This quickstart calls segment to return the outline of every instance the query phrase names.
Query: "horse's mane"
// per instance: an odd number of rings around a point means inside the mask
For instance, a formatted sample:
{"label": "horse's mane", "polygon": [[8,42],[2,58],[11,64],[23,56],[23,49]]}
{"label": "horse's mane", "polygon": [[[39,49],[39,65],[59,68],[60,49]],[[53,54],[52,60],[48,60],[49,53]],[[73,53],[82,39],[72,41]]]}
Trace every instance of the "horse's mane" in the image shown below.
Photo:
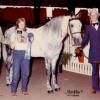
{"label": "horse's mane", "polygon": [[[69,20],[70,17],[68,16],[61,16],[53,18],[51,20],[41,27],[44,28],[46,29],[44,30],[52,30],[53,33],[58,33],[58,31],[60,31],[63,26],[64,23],[68,23],[67,22],[66,18]],[[67,17],[68,17],[69,18],[67,18]],[[64,21],[65,21],[66,22],[64,22]]]}

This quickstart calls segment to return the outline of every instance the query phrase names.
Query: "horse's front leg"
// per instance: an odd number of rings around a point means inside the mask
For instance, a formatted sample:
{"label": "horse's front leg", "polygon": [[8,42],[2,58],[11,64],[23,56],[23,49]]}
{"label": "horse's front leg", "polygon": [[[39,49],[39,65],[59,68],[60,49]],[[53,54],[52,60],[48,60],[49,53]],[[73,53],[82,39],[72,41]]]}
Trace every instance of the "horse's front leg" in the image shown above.
{"label": "horse's front leg", "polygon": [[60,88],[57,82],[57,71],[56,64],[58,59],[58,55],[56,56],[52,59],[51,65],[52,67],[52,81],[53,87],[55,91],[59,91],[60,89]]}
{"label": "horse's front leg", "polygon": [[45,64],[46,70],[47,82],[47,91],[48,93],[52,93],[53,91],[51,83],[52,84],[51,82],[51,78],[52,74],[51,69],[50,59],[45,58]]}

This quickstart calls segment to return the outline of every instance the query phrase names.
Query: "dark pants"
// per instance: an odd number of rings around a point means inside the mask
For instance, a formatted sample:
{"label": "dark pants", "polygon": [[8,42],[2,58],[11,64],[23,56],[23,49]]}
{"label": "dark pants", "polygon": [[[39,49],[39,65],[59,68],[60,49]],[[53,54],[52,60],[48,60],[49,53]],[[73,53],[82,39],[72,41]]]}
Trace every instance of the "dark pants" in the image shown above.
{"label": "dark pants", "polygon": [[97,63],[92,63],[92,88],[96,90],[100,91],[99,84],[99,64]]}
{"label": "dark pants", "polygon": [[19,50],[14,50],[13,53],[13,74],[11,88],[11,92],[16,92],[17,90],[18,83],[20,76],[21,73],[22,85],[22,91],[27,91],[27,87],[29,75],[30,68],[29,65],[30,65],[29,62],[31,62],[27,59],[25,59],[24,55],[25,57],[25,51]]}

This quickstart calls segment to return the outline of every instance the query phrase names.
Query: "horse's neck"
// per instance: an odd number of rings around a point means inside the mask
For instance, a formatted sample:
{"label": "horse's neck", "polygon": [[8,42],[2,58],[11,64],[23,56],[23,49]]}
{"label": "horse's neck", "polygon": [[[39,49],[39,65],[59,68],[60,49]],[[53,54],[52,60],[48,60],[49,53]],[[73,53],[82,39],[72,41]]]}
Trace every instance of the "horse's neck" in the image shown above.
{"label": "horse's neck", "polygon": [[51,21],[40,27],[36,29],[35,28],[33,33],[36,33],[34,35],[34,39],[35,37],[38,38],[38,37],[41,38],[43,37],[43,39],[47,39],[48,40],[49,38],[50,41],[49,42],[55,41],[54,42],[54,43],[58,42],[59,43],[64,39],[67,34],[68,28],[67,30],[69,19],[72,17],[68,16],[64,16],[56,18],[55,18],[51,20]]}
{"label": "horse's neck", "polygon": [[[58,30],[56,34],[52,32],[52,33],[53,34],[49,33],[50,34],[53,36],[55,36],[55,40],[56,39],[58,43],[62,42],[69,32],[69,27],[68,29],[69,21],[71,18],[71,16],[62,16],[61,18],[60,16],[60,21],[57,22],[59,23],[55,22],[58,24],[57,27],[60,23],[60,28],[59,26]],[[54,34],[55,34],[56,35],[54,35]]]}
{"label": "horse's neck", "polygon": [[64,39],[69,33],[69,20],[72,18],[69,16],[65,16],[63,20],[62,18],[63,22],[62,20],[62,29],[61,27],[62,32],[61,33],[61,37]]}

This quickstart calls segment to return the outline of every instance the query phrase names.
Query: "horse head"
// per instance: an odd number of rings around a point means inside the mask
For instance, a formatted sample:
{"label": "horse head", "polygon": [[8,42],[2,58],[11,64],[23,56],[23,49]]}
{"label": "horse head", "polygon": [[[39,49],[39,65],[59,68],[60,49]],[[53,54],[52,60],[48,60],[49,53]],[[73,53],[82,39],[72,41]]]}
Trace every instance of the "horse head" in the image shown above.
{"label": "horse head", "polygon": [[72,16],[70,20],[69,18],[69,25],[68,23],[69,28],[69,32],[73,40],[75,46],[80,46],[80,45],[82,41],[82,35],[81,34],[82,32],[81,27],[82,29],[82,24],[80,20],[78,20],[80,19],[75,16],[74,17]]}

